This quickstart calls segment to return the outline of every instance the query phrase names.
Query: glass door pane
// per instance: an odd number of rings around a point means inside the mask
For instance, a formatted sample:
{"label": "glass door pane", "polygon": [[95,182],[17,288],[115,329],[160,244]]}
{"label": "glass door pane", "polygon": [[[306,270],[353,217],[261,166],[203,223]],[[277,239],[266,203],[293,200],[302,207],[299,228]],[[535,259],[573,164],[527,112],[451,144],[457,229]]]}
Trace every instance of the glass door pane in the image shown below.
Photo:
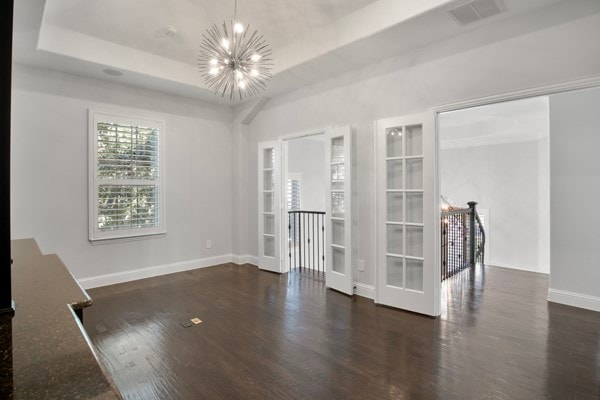
{"label": "glass door pane", "polygon": [[422,157],[417,159],[410,159],[406,160],[406,189],[410,189],[423,190],[423,161]]}
{"label": "glass door pane", "polygon": [[399,288],[403,288],[403,258],[399,257],[387,256],[387,269],[386,284],[390,286],[394,286]]}
{"label": "glass door pane", "polygon": [[386,153],[388,158],[403,157],[403,131],[402,127],[396,127],[394,128],[387,129],[386,142],[387,140],[387,151]]}
{"label": "glass door pane", "polygon": [[274,158],[275,152],[274,154],[274,149],[270,148],[271,149],[265,149],[264,152],[264,157],[263,168],[266,169],[273,169],[274,167]]}
{"label": "glass door pane", "polygon": [[330,158],[331,162],[330,169],[331,211],[331,221],[330,225],[332,230],[331,235],[331,254],[332,270],[338,273],[345,274],[345,243],[344,239],[345,221],[345,197],[344,188],[345,176],[344,172],[345,162],[345,158],[344,137],[336,137],[331,139],[331,153]]}
{"label": "glass door pane", "polygon": [[335,272],[343,274],[345,273],[345,252],[344,248],[337,247],[333,247],[332,250],[332,268]]}
{"label": "glass door pane", "polygon": [[340,246],[344,246],[345,242],[345,224],[343,220],[332,220],[332,244],[335,245]]}
{"label": "glass door pane", "polygon": [[406,223],[416,223],[423,224],[423,193],[406,193]]}
{"label": "glass door pane", "polygon": [[331,167],[331,188],[334,190],[344,190],[344,164],[342,163],[340,164],[333,164]]}
{"label": "glass door pane", "polygon": [[354,294],[354,284],[352,276],[352,256],[351,207],[352,183],[351,176],[352,164],[351,159],[352,155],[351,148],[352,140],[350,126],[329,129],[326,134],[327,149],[325,153],[326,161],[327,187],[328,191],[326,217],[327,221],[326,236],[326,286],[350,295]]}
{"label": "glass door pane", "polygon": [[422,269],[418,268],[419,263],[409,257],[423,257],[423,160],[422,125],[417,125],[389,127],[385,132],[386,198],[386,242],[387,272],[386,276],[387,284],[396,287],[417,290],[422,286]]}
{"label": "glass door pane", "polygon": [[331,213],[333,218],[344,218],[345,214],[345,194],[343,193],[333,192],[331,195],[331,208],[332,212]]}
{"label": "glass door pane", "polygon": [[280,230],[279,198],[281,186],[279,168],[280,170],[278,149],[279,143],[275,141],[258,143],[258,182],[259,192],[258,207],[259,205],[258,226],[259,258],[258,263],[259,268],[275,272],[281,272],[281,264],[279,259],[281,252],[279,248],[281,242],[279,238]]}
{"label": "glass door pane", "polygon": [[331,165],[343,163],[345,158],[344,153],[344,137],[338,137],[331,140]]}
{"label": "glass door pane", "polygon": [[393,159],[395,160],[387,160],[387,189],[394,190],[399,190],[403,189],[403,160]]}
{"label": "glass door pane", "polygon": [[406,156],[422,156],[423,154],[422,125],[415,125],[413,126],[408,126],[405,128],[406,142]]}
{"label": "glass door pane", "polygon": [[274,204],[274,195],[273,191],[274,187],[274,169],[274,149],[270,148],[264,150],[263,171],[263,197],[264,201],[263,216],[263,235],[264,247],[263,255],[267,257],[274,257],[275,251],[275,237],[274,239],[275,229]]}
{"label": "glass door pane", "polygon": [[423,261],[418,260],[406,259],[406,288],[411,290],[422,291],[423,289]]}

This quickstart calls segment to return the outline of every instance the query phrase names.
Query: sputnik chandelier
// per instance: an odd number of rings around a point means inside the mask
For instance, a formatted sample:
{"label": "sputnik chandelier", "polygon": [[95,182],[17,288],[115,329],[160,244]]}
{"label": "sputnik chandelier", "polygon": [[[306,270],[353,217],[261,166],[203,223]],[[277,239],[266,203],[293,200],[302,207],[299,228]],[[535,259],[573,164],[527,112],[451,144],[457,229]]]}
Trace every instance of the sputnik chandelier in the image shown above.
{"label": "sputnik chandelier", "polygon": [[234,20],[227,24],[224,20],[221,32],[216,24],[209,28],[203,36],[200,53],[198,58],[200,70],[207,86],[222,97],[228,95],[231,101],[238,96],[240,100],[257,94],[266,89],[266,82],[270,79],[272,66],[271,50],[261,34],[255,30],[250,36],[249,31],[249,25],[245,26],[237,20],[237,0],[235,0]]}

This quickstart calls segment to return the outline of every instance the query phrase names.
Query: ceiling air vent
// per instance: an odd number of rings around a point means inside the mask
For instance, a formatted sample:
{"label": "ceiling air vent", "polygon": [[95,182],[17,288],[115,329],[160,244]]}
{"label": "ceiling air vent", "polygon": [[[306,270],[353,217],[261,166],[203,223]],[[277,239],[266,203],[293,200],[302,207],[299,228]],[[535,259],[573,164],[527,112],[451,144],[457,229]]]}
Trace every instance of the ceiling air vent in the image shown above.
{"label": "ceiling air vent", "polygon": [[464,26],[478,21],[487,18],[500,14],[503,12],[508,11],[502,0],[476,0],[455,8],[449,11],[450,15],[454,18],[459,25]]}

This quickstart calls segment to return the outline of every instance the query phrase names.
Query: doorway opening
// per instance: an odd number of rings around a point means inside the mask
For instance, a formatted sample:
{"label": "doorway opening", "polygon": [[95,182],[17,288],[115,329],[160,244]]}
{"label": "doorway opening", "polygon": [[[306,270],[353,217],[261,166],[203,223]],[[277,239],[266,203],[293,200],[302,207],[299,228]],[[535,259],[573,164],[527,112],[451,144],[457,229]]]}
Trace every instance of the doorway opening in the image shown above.
{"label": "doorway opening", "polygon": [[285,255],[286,271],[306,274],[323,280],[325,276],[326,248],[326,178],[325,133],[317,133],[311,135],[292,138],[284,140],[284,158],[283,162],[285,195],[283,219],[283,230],[285,236],[283,254]]}
{"label": "doorway opening", "polygon": [[448,315],[453,310],[462,309],[476,291],[484,288],[486,267],[499,267],[549,274],[550,262],[550,194],[549,97],[542,96],[463,109],[439,114],[439,145],[441,232],[442,315]]}

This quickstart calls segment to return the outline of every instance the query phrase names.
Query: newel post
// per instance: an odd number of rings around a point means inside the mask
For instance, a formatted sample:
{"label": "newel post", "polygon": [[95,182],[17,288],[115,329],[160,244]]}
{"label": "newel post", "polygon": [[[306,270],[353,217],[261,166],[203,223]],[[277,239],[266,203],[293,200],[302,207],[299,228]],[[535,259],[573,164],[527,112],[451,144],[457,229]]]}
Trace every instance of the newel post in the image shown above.
{"label": "newel post", "polygon": [[477,202],[472,201],[467,203],[470,209],[469,216],[469,262],[471,266],[475,266],[476,244],[476,212],[476,208]]}

